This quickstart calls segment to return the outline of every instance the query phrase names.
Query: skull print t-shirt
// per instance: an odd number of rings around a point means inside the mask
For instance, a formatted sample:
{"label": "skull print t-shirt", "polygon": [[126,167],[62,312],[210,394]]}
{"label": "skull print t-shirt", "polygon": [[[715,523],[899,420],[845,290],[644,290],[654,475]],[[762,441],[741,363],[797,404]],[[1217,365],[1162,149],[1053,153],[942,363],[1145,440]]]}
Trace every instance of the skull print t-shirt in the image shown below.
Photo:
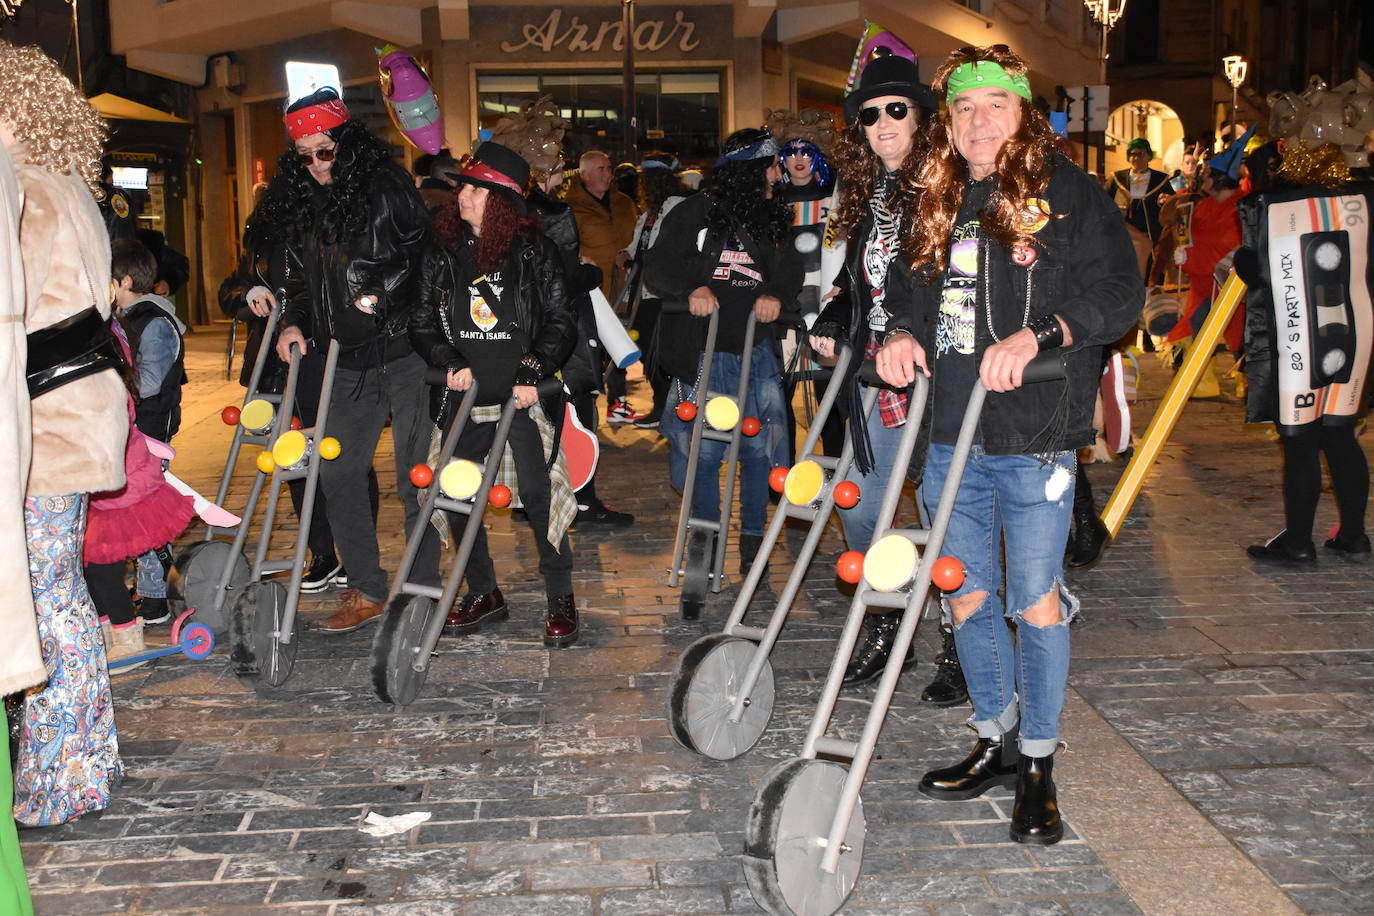
{"label": "skull print t-shirt", "polygon": [[932,366],[934,395],[932,423],[932,441],[942,444],[952,444],[956,441],[968,395],[977,379],[981,356],[977,335],[980,291],[978,287],[982,240],[977,212],[971,218],[958,223],[952,232],[948,268],[944,278],[935,332],[935,354],[936,366]]}

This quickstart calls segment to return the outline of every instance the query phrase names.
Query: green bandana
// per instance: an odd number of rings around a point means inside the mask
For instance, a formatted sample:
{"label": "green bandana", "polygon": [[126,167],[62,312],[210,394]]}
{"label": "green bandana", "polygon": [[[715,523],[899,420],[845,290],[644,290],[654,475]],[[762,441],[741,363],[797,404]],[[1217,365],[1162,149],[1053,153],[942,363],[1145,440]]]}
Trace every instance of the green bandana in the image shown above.
{"label": "green bandana", "polygon": [[1013,76],[994,61],[982,60],[963,64],[958,67],[949,75],[947,83],[947,104],[951,104],[959,94],[972,88],[997,86],[1028,100],[1032,98],[1027,75]]}

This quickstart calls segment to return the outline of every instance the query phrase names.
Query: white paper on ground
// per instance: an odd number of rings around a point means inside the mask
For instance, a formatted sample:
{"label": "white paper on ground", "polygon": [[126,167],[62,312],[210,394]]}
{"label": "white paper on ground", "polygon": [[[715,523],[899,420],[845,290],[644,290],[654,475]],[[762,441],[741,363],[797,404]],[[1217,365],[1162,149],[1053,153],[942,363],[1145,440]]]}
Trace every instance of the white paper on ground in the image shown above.
{"label": "white paper on ground", "polygon": [[424,811],[389,817],[371,811],[366,817],[362,825],[359,829],[363,832],[375,837],[384,837],[404,833],[431,818],[431,812]]}

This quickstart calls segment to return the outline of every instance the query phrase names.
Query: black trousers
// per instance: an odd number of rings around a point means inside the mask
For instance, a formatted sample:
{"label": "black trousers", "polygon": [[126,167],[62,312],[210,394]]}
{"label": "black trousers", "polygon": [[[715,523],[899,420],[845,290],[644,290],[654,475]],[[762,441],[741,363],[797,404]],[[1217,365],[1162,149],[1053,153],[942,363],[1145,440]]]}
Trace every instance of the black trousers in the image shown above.
{"label": "black trousers", "polygon": [[1353,425],[1328,425],[1318,422],[1305,427],[1295,436],[1285,436],[1281,441],[1284,458],[1283,478],[1286,539],[1291,545],[1300,546],[1310,542],[1317,504],[1322,490],[1320,455],[1325,454],[1337,503],[1340,524],[1339,539],[1343,544],[1352,543],[1365,533],[1365,511],[1369,493],[1369,474],[1367,460],[1356,438]]}
{"label": "black trousers", "polygon": [[90,595],[99,616],[108,617],[112,625],[124,625],[135,619],[135,611],[125,578],[127,561],[121,561],[105,564],[87,564],[84,568],[84,575]]}

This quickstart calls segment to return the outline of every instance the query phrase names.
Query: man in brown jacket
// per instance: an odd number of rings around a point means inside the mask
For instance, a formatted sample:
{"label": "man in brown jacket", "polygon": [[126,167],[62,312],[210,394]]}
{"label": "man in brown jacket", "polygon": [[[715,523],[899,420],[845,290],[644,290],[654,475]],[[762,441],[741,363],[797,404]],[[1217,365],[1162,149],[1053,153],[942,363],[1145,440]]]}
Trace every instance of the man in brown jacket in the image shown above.
{"label": "man in brown jacket", "polygon": [[609,300],[613,292],[613,273],[626,267],[629,258],[621,252],[631,241],[638,216],[637,206],[631,198],[612,187],[612,165],[607,153],[594,150],[583,153],[579,161],[579,180],[569,188],[565,200],[572,207],[580,236],[582,257],[599,266],[603,273],[601,289]]}

